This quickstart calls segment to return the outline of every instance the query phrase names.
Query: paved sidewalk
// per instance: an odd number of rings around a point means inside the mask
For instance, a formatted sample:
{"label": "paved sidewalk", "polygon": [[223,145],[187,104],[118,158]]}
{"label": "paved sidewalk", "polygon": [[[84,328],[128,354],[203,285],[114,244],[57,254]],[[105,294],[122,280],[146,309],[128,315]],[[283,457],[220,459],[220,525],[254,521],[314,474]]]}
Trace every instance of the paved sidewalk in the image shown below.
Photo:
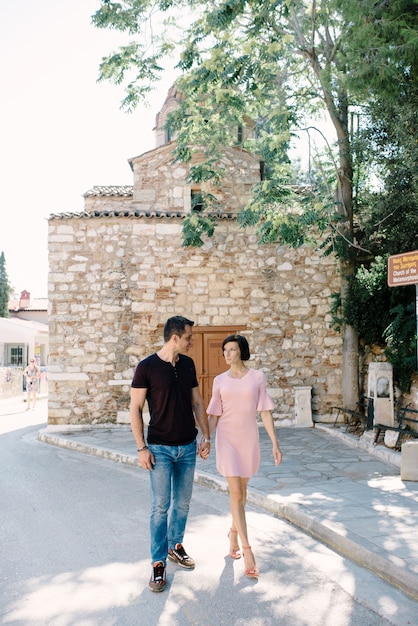
{"label": "paved sidewalk", "polygon": [[[287,427],[277,429],[284,460],[278,468],[273,465],[269,440],[264,429],[260,429],[262,460],[259,473],[249,481],[248,502],[290,522],[356,563],[372,571],[413,598],[418,601],[418,482],[403,482],[400,478],[400,453],[393,452],[382,446],[364,448],[356,436],[345,434],[344,429],[318,425],[314,428],[299,429]],[[138,464],[135,443],[129,426],[99,426],[61,430],[56,427],[43,428],[38,435],[41,441],[81,452],[97,455],[110,460],[134,465]],[[226,481],[217,473],[214,450],[207,462],[197,459],[196,482],[208,487],[226,491]]]}

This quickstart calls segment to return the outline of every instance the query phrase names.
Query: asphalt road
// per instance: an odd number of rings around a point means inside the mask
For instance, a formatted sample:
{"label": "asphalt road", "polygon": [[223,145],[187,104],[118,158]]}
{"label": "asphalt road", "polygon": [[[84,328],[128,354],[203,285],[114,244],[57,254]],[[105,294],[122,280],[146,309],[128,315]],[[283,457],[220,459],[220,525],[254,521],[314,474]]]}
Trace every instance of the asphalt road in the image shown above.
{"label": "asphalt road", "polygon": [[196,485],[184,545],[197,562],[196,570],[189,572],[168,564],[166,592],[151,594],[147,586],[150,573],[148,517],[149,506],[148,477],[144,470],[49,445],[36,440],[37,431],[45,425],[46,403],[39,402],[36,410],[22,413],[11,409],[0,417],[0,624],[17,626],[178,626],[351,626],[418,625],[418,605],[374,575],[351,563],[290,525],[254,508],[249,509],[248,518],[253,547],[261,572],[258,582],[246,579],[242,560],[232,561],[228,556],[229,500],[224,494]]}

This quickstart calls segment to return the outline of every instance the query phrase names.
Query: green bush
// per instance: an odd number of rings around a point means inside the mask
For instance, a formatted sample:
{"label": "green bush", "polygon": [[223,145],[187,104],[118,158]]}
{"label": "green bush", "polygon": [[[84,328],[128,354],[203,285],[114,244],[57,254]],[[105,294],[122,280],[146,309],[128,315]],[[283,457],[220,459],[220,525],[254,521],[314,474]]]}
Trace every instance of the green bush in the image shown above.
{"label": "green bush", "polygon": [[342,308],[339,294],[333,294],[332,308],[333,328],[340,329],[343,323],[349,324],[356,329],[362,343],[368,345],[377,344],[385,347],[385,354],[388,360],[393,366],[395,382],[403,392],[409,392],[412,376],[417,367],[416,354],[416,344],[415,291],[413,286],[399,287],[389,287],[387,283],[387,255],[375,258],[369,267],[361,266],[351,280],[345,301]]}
{"label": "green bush", "polygon": [[393,366],[395,379],[399,387],[402,392],[409,392],[411,384],[411,379],[413,374],[416,369],[417,359],[416,347],[417,343],[415,311],[415,304],[411,303],[406,305],[400,304],[391,310],[391,314],[393,319],[384,332],[384,337],[387,342],[385,353],[389,361]]}

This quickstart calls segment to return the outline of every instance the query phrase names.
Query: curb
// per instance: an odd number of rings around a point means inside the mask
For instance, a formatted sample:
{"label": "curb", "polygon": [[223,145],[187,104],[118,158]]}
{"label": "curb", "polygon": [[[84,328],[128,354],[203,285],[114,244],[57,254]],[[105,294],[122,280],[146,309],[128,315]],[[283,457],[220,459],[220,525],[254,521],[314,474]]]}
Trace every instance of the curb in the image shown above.
{"label": "curb", "polygon": [[100,448],[86,444],[70,440],[58,434],[54,434],[50,433],[45,430],[39,430],[37,438],[42,442],[69,449],[75,451],[100,457],[105,459],[130,465],[139,466],[139,463],[137,458],[131,455],[118,453],[112,450],[104,448]]}
{"label": "curb", "polygon": [[[336,552],[375,574],[413,599],[418,602],[418,577],[413,575],[386,559],[374,553],[366,548],[339,534],[300,510],[297,505],[285,504],[252,488],[248,488],[247,501],[251,504],[266,511],[276,517],[292,524],[326,545]],[[127,454],[123,454],[107,449],[72,441],[58,434],[52,434],[45,429],[38,431],[38,439],[42,442],[113,461],[135,466],[140,466],[137,457]],[[226,480],[200,471],[195,471],[195,483],[208,488],[227,493],[228,489]],[[330,431],[326,426],[323,430]]]}
{"label": "curb", "polygon": [[252,490],[248,490],[248,501],[257,506],[266,510],[279,518],[287,521],[299,528],[340,554],[362,567],[367,569],[403,592],[416,601],[418,601],[418,577],[411,574],[395,564],[327,527],[302,511],[297,505],[285,504],[273,501],[270,497],[259,494],[254,494]]}
{"label": "curb", "polygon": [[401,466],[401,453],[382,446],[374,445],[371,440],[366,434],[361,437],[359,437],[343,432],[339,429],[322,424],[316,423],[314,428],[326,433],[335,438],[339,439],[351,447],[362,449],[372,456],[399,469]]}

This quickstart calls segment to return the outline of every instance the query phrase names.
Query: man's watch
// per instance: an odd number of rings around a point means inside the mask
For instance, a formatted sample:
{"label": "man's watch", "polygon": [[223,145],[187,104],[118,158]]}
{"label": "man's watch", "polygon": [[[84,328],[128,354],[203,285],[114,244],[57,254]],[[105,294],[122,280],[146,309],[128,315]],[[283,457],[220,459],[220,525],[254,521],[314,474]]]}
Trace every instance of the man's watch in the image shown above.
{"label": "man's watch", "polygon": [[211,443],[211,439],[209,438],[204,438],[203,441],[203,443]]}

